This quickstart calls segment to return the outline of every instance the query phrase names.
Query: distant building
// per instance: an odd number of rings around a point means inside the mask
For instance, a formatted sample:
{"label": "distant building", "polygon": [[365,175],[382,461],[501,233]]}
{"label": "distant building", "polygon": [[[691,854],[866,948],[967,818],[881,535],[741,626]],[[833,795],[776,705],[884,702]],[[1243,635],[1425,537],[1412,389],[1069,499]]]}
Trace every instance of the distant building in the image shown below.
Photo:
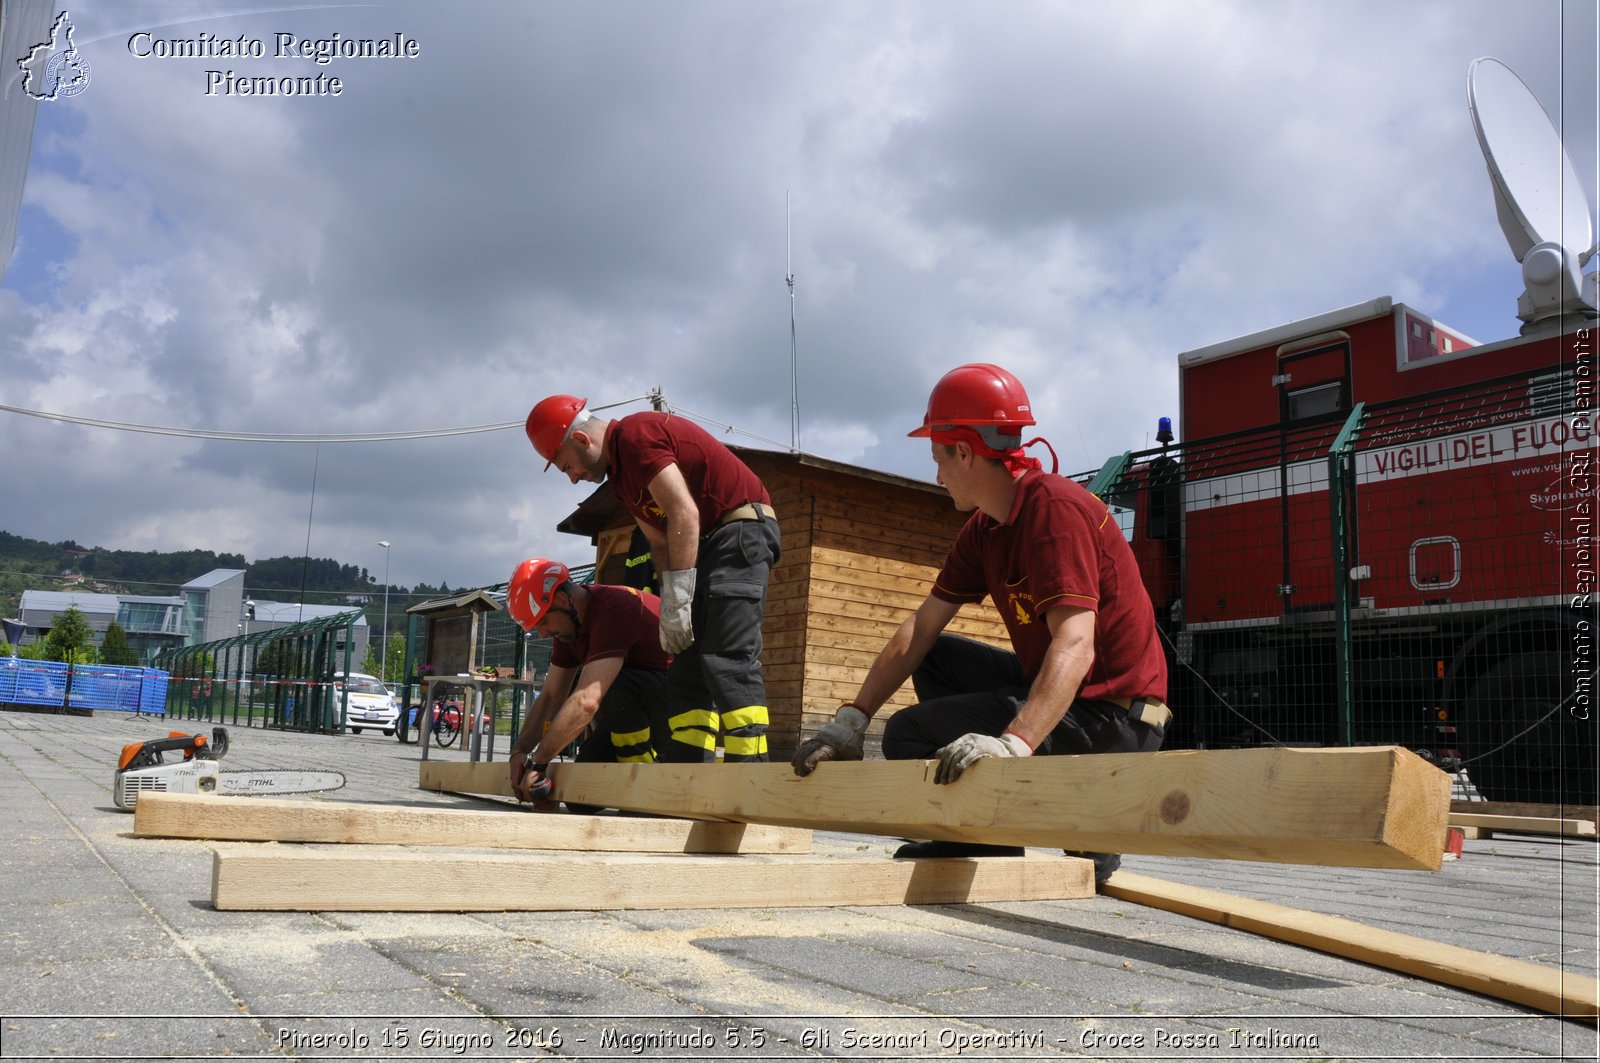
{"label": "distant building", "polygon": [[[119,595],[78,591],[24,591],[20,600],[21,645],[44,640],[55,623],[55,617],[75,606],[88,622],[96,647],[103,643],[104,633],[114,620],[123,629],[129,644],[144,660],[173,647],[197,645],[348,612],[350,607],[248,600],[244,593],[245,570],[217,569],[183,585],[178,596]],[[353,656],[358,666],[365,659],[370,632],[364,616],[355,623]]]}
{"label": "distant building", "polygon": [[43,639],[54,625],[56,616],[76,606],[93,632],[97,646],[110,624],[118,618],[120,600],[118,595],[75,591],[53,591],[25,590],[20,598],[19,617],[23,625],[23,643]]}

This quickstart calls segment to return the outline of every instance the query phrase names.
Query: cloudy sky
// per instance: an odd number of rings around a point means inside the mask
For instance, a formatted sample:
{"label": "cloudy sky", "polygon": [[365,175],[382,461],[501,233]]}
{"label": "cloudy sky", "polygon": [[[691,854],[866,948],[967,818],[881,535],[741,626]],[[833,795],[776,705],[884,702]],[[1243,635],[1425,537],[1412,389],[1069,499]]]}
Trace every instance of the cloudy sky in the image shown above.
{"label": "cloudy sky", "polygon": [[[381,580],[387,539],[392,583],[494,584],[530,554],[591,560],[589,544],[553,528],[588,493],[535,461],[519,424],[540,396],[570,391],[631,413],[654,386],[678,409],[739,428],[728,440],[783,451],[791,442],[789,261],[795,274],[800,449],[825,457],[929,480],[926,443],[907,439],[938,376],[966,360],[999,361],[1021,376],[1066,472],[1151,443],[1157,416],[1176,413],[1178,352],[1389,294],[1484,342],[1515,335],[1520,273],[1501,236],[1464,96],[1468,63],[1492,54],[1517,70],[1556,119],[1592,199],[1596,168],[1596,28],[1593,2],[1196,0],[873,0],[481,0],[282,6],[224,0],[79,0],[68,8],[92,80],[80,94],[38,104],[15,252],[0,291],[0,404],[79,418],[211,431],[304,435],[397,432],[514,424],[496,431],[403,441],[319,444],[196,440],[0,413],[0,530],[115,549],[210,549],[259,558],[309,552],[366,567]],[[275,58],[279,35],[415,40],[414,58]],[[228,70],[237,78],[338,77],[341,94],[274,99],[225,93]],[[172,50],[242,37],[264,56],[175,57]]]}

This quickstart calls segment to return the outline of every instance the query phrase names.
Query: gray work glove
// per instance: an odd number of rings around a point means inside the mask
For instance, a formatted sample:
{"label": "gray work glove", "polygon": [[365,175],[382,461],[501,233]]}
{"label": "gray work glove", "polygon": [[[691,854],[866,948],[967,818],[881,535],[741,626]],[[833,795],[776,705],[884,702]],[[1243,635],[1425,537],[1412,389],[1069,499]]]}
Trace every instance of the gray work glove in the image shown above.
{"label": "gray work glove", "polygon": [[667,653],[674,655],[681,653],[694,643],[691,612],[696,586],[697,574],[695,568],[663,571],[660,616],[660,644]]}
{"label": "gray work glove", "polygon": [[838,710],[833,721],[823,727],[813,737],[800,744],[790,764],[796,774],[803,777],[810,774],[820,762],[831,760],[863,760],[863,741],[870,717],[852,705],[844,705]]}
{"label": "gray work glove", "polygon": [[975,733],[968,733],[937,751],[938,763],[934,780],[938,785],[953,782],[969,767],[978,760],[987,757],[1030,757],[1033,751],[1026,741],[1014,734],[1007,732],[998,737]]}

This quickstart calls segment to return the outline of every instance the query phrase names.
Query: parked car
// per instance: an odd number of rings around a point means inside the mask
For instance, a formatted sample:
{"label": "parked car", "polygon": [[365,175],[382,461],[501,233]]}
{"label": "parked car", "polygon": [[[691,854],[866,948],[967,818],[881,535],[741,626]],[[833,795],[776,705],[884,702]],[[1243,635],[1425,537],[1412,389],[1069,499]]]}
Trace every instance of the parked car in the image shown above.
{"label": "parked car", "polygon": [[362,673],[335,673],[334,680],[341,696],[348,693],[346,724],[352,733],[360,734],[365,727],[380,727],[386,736],[394,733],[398,712],[398,706],[381,680],[374,676]]}

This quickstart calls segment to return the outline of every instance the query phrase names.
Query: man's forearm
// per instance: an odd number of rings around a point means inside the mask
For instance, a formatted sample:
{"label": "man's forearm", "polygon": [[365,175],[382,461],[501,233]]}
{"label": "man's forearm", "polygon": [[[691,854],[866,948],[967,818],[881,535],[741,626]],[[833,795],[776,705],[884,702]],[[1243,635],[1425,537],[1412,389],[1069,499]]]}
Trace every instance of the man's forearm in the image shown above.
{"label": "man's forearm", "polygon": [[1045,619],[1052,629],[1052,641],[1039,673],[1031,684],[1027,700],[1008,729],[1036,749],[1063,719],[1078,694],[1094,663],[1094,613],[1080,610],[1052,610]]}
{"label": "man's forearm", "polygon": [[535,762],[547,763],[579,737],[592,719],[599,707],[599,700],[585,697],[585,692],[580,691],[568,699],[556,714],[548,729],[530,751],[534,753]]}

